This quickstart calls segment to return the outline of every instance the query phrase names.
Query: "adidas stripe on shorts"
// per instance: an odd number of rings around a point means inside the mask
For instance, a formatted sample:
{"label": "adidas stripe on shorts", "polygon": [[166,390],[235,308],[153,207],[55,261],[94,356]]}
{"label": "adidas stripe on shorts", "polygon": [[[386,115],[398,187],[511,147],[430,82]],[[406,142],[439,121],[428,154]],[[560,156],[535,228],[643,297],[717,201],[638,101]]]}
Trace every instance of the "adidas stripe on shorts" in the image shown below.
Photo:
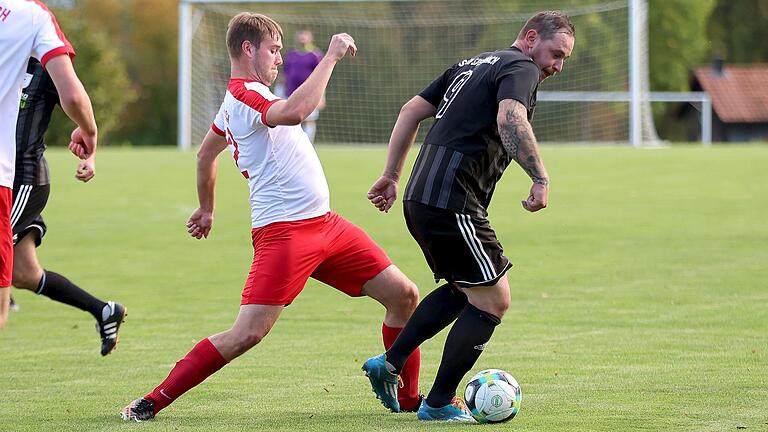
{"label": "adidas stripe on shorts", "polygon": [[512,266],[508,258],[503,255],[503,249],[487,219],[460,213],[427,205],[412,201],[404,201],[404,210],[407,227],[419,245],[437,281],[443,279],[461,287],[484,286],[494,285]]}

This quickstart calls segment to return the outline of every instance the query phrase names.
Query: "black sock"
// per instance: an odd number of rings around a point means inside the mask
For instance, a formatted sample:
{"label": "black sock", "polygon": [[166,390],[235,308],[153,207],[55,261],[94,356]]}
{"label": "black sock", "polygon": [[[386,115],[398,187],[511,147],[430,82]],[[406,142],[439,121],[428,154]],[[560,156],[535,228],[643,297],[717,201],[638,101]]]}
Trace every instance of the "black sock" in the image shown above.
{"label": "black sock", "polygon": [[481,310],[468,303],[461,313],[447,336],[439,369],[433,386],[427,398],[427,405],[435,408],[442,407],[450,403],[463,376],[472,368],[490,339],[496,326],[502,321],[496,316]]}
{"label": "black sock", "polygon": [[458,315],[467,304],[467,298],[465,294],[448,284],[444,284],[434,290],[422,300],[393,344],[386,353],[386,359],[395,369],[395,373],[400,373],[404,363],[413,351],[425,341],[434,336],[456,319]]}
{"label": "black sock", "polygon": [[101,301],[71,282],[65,277],[52,271],[44,270],[43,275],[38,285],[37,294],[46,296],[53,300],[69,305],[90,313],[99,321],[101,318],[101,312],[106,303]]}

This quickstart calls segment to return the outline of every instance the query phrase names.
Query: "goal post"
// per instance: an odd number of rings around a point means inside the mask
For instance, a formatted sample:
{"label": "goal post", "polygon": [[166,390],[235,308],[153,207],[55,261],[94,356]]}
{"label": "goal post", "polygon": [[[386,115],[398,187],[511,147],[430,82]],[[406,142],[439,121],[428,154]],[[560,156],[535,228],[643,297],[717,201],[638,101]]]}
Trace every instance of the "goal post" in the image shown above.
{"label": "goal post", "polygon": [[[332,34],[345,31],[354,37],[359,48],[358,57],[343,60],[336,68],[326,93],[327,104],[317,122],[317,143],[386,144],[400,107],[453,63],[481,52],[509,47],[528,17],[541,10],[561,9],[572,18],[576,27],[576,44],[562,74],[543,82],[532,126],[540,141],[549,143],[630,144],[637,147],[658,143],[651,113],[648,73],[647,0],[347,0],[324,1],[304,0],[219,1],[215,0],[180,0],[178,146],[183,150],[198,145],[207,131],[223,98],[229,76],[229,63],[225,41],[226,28],[230,18],[242,10],[262,13],[275,19],[284,30],[284,54],[293,47],[295,32],[306,29],[313,31],[317,48],[325,50]],[[430,125],[424,124],[418,134],[423,137]]]}

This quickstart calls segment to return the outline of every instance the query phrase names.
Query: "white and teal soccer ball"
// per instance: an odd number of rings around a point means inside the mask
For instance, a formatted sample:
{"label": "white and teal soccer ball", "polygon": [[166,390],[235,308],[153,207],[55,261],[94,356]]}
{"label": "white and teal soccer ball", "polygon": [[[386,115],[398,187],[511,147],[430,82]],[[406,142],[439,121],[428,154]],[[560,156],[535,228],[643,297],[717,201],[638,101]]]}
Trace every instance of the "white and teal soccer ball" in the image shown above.
{"label": "white and teal soccer ball", "polygon": [[483,423],[497,423],[511,420],[519,411],[522,399],[521,387],[513,376],[503,370],[495,369],[488,369],[480,372],[470,379],[466,387],[464,395],[467,407],[478,422]]}

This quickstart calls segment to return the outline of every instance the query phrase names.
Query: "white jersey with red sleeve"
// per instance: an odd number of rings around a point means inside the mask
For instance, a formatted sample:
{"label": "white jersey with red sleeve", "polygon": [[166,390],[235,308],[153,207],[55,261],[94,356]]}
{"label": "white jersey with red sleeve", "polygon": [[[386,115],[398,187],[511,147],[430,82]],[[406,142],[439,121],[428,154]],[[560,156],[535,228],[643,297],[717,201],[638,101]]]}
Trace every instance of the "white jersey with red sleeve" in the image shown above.
{"label": "white jersey with red sleeve", "polygon": [[0,186],[13,188],[16,143],[15,132],[20,102],[23,79],[29,58],[34,57],[40,60],[44,67],[50,58],[64,54],[74,56],[74,50],[60,29],[54,16],[41,1],[34,0],[0,0]]}
{"label": "white jersey with red sleeve", "polygon": [[211,127],[214,132],[227,138],[236,165],[249,184],[252,227],[257,228],[274,222],[303,220],[323,215],[330,211],[328,185],[319,159],[308,137],[303,131],[300,125],[271,127],[265,123],[264,115],[272,104],[279,100],[265,85],[260,82],[242,79],[230,79],[223,103]]}

